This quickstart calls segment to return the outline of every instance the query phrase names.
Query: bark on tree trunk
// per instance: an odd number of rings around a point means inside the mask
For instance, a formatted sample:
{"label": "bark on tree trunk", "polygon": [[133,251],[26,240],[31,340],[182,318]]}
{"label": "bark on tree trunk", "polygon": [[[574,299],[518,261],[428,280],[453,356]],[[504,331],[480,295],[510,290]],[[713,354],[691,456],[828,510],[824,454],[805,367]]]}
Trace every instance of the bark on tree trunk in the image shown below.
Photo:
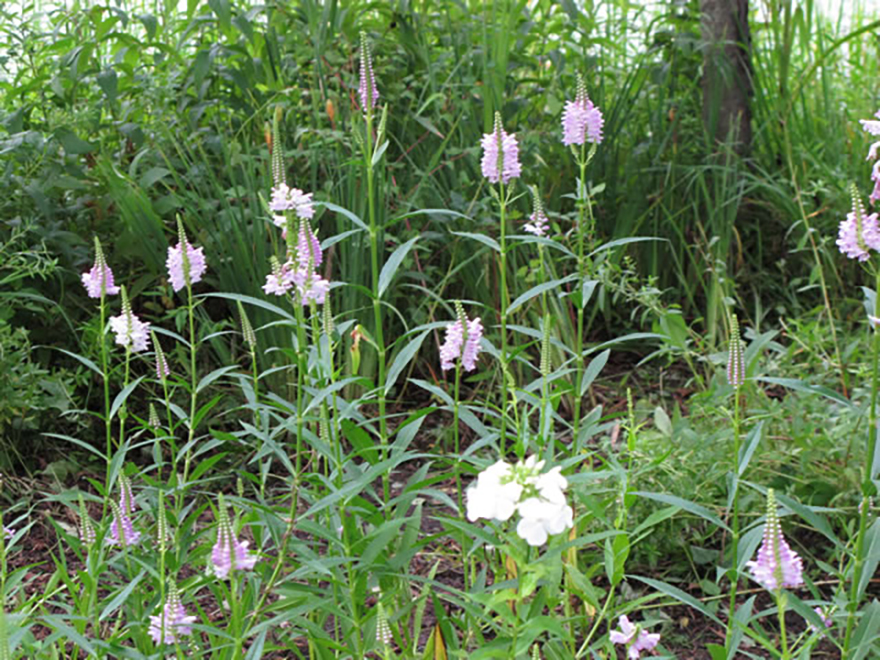
{"label": "bark on tree trunk", "polygon": [[704,43],[703,104],[703,119],[706,127],[717,143],[730,142],[740,154],[744,155],[748,152],[751,142],[751,117],[749,101],[751,94],[750,35],[748,19],[748,0],[700,0],[702,33]]}

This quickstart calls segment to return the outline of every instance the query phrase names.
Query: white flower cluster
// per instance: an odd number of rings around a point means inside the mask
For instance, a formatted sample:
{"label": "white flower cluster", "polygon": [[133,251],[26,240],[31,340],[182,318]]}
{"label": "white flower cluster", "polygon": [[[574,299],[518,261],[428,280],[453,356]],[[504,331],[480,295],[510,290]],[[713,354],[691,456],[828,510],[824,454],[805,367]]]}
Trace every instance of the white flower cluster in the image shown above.
{"label": "white flower cluster", "polygon": [[533,456],[512,466],[500,460],[479,474],[476,482],[467,490],[467,517],[472,522],[481,519],[509,520],[517,510],[521,516],[516,529],[518,535],[532,546],[540,546],[547,542],[548,536],[561,533],[573,526],[573,509],[566,503],[564,491],[568,484],[559,466],[541,474],[546,462]]}

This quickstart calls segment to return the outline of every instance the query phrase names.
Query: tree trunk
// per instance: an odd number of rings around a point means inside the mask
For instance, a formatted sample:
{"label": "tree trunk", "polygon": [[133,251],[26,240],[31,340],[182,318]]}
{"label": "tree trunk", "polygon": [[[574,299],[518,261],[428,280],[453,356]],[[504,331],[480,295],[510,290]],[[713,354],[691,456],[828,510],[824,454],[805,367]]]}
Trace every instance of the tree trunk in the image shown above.
{"label": "tree trunk", "polygon": [[704,46],[703,103],[703,119],[707,130],[717,143],[729,143],[743,156],[748,152],[752,138],[749,100],[751,95],[750,35],[748,19],[748,0],[700,0],[702,31]]}

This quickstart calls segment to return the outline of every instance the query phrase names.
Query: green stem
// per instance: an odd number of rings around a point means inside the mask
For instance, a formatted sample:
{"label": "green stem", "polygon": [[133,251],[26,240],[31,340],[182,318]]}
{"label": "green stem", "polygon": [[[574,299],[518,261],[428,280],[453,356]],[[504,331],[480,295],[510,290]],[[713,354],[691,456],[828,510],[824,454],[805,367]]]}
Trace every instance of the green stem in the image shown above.
{"label": "green stem", "polygon": [[738,489],[740,441],[740,396],[739,387],[734,387],[734,407],[733,430],[734,437],[733,466],[733,489],[731,521],[732,533],[731,568],[728,574],[730,585],[730,597],[726,642],[729,646],[734,630],[733,624],[738,586],[738,553],[739,531],[739,493]]}
{"label": "green stem", "polygon": [[785,621],[785,612],[786,606],[784,594],[778,593],[776,597],[777,603],[777,607],[780,629],[780,640],[782,649],[782,660],[790,660],[790,656],[787,637]]}
{"label": "green stem", "polygon": [[[456,361],[455,370],[453,420],[454,454],[455,459],[454,468],[457,496],[458,509],[463,520],[464,516],[461,478],[460,461],[461,457],[460,448],[459,419],[460,393],[461,361],[460,358]],[[465,545],[467,536],[462,529],[461,540],[461,559],[465,593],[469,588],[469,578],[467,568]]]}
{"label": "green stem", "polygon": [[579,161],[580,174],[579,179],[580,190],[578,195],[580,206],[578,221],[577,238],[578,279],[576,286],[580,287],[580,293],[574,299],[579,301],[577,312],[577,320],[575,344],[576,376],[575,385],[573,415],[573,442],[577,443],[579,434],[582,399],[581,391],[584,368],[583,363],[583,340],[585,304],[581,298],[584,290],[584,280],[586,276],[586,267],[584,253],[584,233],[587,211],[592,217],[586,185],[586,170],[587,162],[582,149],[581,157]]}
{"label": "green stem", "polygon": [[110,418],[110,401],[108,363],[107,349],[105,338],[106,316],[106,304],[104,292],[102,286],[102,294],[100,300],[100,321],[99,338],[101,350],[105,414],[106,450],[109,471],[110,456],[112,451],[112,421]]}
{"label": "green stem", "polygon": [[506,204],[505,189],[503,181],[499,181],[500,231],[500,272],[501,304],[501,350],[500,354],[502,370],[501,378],[502,382],[501,422],[500,445],[502,460],[506,455],[507,413],[508,387],[507,325],[507,310],[509,306],[509,296],[507,281],[506,210]]}
{"label": "green stem", "polygon": [[[120,424],[119,441],[116,445],[120,448],[125,438],[125,424],[127,416],[126,404],[123,402],[119,410]],[[128,387],[130,375],[130,367],[131,347],[130,345],[126,347],[126,351],[124,369],[124,377],[123,390]],[[108,462],[111,458],[108,454]]]}
{"label": "green stem", "polygon": [[[108,371],[108,360],[105,333],[106,323],[106,309],[105,290],[103,286],[100,301],[100,318],[99,339],[101,351],[105,414],[106,452],[106,463],[105,492],[109,493],[111,473],[112,451],[112,421],[109,414],[111,409],[109,388],[110,384],[110,375]],[[102,518],[106,515],[107,501],[105,496],[102,511]]]}
{"label": "green stem", "polygon": [[[191,283],[187,282],[187,299],[190,353],[190,403],[189,428],[186,445],[187,449],[185,457],[183,476],[175,497],[175,517],[178,518],[182,505],[184,493],[186,487],[192,455],[192,443],[195,432],[195,420],[197,400],[197,384],[196,357],[197,349],[194,326],[194,309]],[[174,463],[176,472],[177,456],[175,451]]]}
{"label": "green stem", "polygon": [[[856,616],[859,605],[859,587],[865,562],[867,525],[870,499],[873,493],[873,467],[876,453],[877,437],[877,413],[878,391],[880,384],[880,375],[878,375],[878,364],[880,364],[880,328],[874,328],[872,339],[872,373],[867,446],[867,453],[862,484],[862,499],[859,514],[859,524],[854,567],[842,655],[842,660],[848,660]],[[880,268],[875,271],[875,299],[874,316],[880,316]]]}
{"label": "green stem", "polygon": [[294,478],[298,492],[299,481],[302,474],[302,458],[304,431],[304,413],[305,403],[303,395],[308,367],[307,363],[305,325],[305,319],[303,309],[303,300],[298,293],[294,300],[297,323],[297,391],[296,400],[297,410],[295,464],[295,473]]}
{"label": "green stem", "polygon": [[604,621],[607,610],[614,595],[616,585],[612,585],[610,588],[602,609],[597,616],[589,633],[582,644],[575,657],[576,658],[581,658],[589,647],[589,643],[596,632],[600,624]]}
{"label": "green stem", "polygon": [[[371,246],[372,297],[374,320],[374,338],[377,348],[378,376],[377,380],[380,436],[383,462],[388,458],[388,441],[385,388],[386,350],[384,339],[381,303],[379,293],[379,269],[380,245],[379,241],[381,229],[377,224],[373,166],[372,108],[368,107],[366,117],[366,178]],[[390,498],[390,475],[387,470],[383,475],[383,500],[386,504]]]}

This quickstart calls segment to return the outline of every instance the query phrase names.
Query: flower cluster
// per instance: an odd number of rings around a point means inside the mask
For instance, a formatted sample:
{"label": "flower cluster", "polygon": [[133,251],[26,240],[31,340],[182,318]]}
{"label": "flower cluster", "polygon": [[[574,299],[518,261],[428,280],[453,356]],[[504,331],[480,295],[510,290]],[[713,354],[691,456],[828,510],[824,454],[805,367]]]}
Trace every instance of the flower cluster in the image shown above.
{"label": "flower cluster", "polygon": [[467,517],[472,522],[481,519],[509,520],[517,510],[521,516],[515,531],[531,546],[540,546],[547,542],[548,536],[561,533],[573,526],[573,510],[566,502],[564,493],[568,483],[558,466],[542,474],[545,463],[534,455],[512,466],[500,460],[479,474],[476,483],[467,490]]}
{"label": "flower cluster", "polygon": [[[874,188],[870,196],[871,203],[876,203],[880,198],[880,160],[877,160],[880,153],[880,141],[872,143],[869,149],[867,160],[875,160],[872,170],[871,178],[874,183]],[[880,136],[880,110],[874,115],[878,119],[868,120],[860,120],[861,125],[866,132],[873,136]]]}
{"label": "flower cluster", "polygon": [[173,644],[179,641],[179,635],[192,635],[191,625],[198,619],[194,616],[188,615],[181,601],[176,587],[172,584],[166,599],[165,604],[160,614],[150,616],[149,634],[156,644]]}
{"label": "flower cluster", "polygon": [[361,103],[361,107],[364,113],[376,106],[379,96],[379,92],[377,88],[373,68],[371,52],[365,32],[361,31],[360,36],[361,49],[360,62],[360,66],[359,95]]}
{"label": "flower cluster", "polygon": [[850,258],[865,262],[869,257],[869,250],[880,251],[880,224],[878,224],[878,213],[866,214],[865,210],[859,197],[857,189],[853,186],[851,191],[853,198],[853,210],[849,213],[844,221],[840,223],[838,238],[836,242],[841,252]]}
{"label": "flower cluster", "polygon": [[[289,243],[287,258],[283,264],[276,258],[272,257],[272,270],[267,276],[263,289],[266,294],[282,296],[295,291],[297,300],[303,305],[324,304],[331,284],[316,271],[323,261],[322,248],[310,223],[315,214],[311,193],[305,193],[299,189],[289,187],[283,180],[278,182],[272,190],[272,197],[269,208],[276,213],[273,219],[274,224],[282,229],[282,235]],[[280,162],[280,147],[278,137],[273,133],[273,170],[283,171],[283,166]],[[297,240],[291,243],[287,233],[290,226],[296,233]],[[284,213],[292,211],[293,217]],[[277,125],[272,131],[277,134]]]}
{"label": "flower cluster", "polygon": [[[813,610],[819,618],[820,618],[825,629],[831,628],[833,625],[832,615],[835,608],[832,604],[831,606],[825,606],[827,607],[816,606]],[[809,624],[810,631],[814,633],[820,633],[820,637],[824,637],[824,635],[814,624]]]}
{"label": "flower cluster", "polygon": [[137,544],[141,537],[141,533],[135,530],[131,516],[136,507],[130,482],[125,475],[119,475],[119,482],[120,490],[119,503],[111,502],[110,504],[113,514],[113,520],[111,524],[109,536],[106,540],[107,545],[118,545],[124,547]]}
{"label": "flower cluster", "polygon": [[728,382],[732,387],[737,388],[741,387],[744,383],[745,375],[745,367],[743,347],[736,315],[731,315],[730,342],[727,369],[727,376]]}
{"label": "flower cluster", "polygon": [[483,329],[480,317],[470,320],[462,312],[459,319],[448,325],[446,329],[444,342],[440,349],[441,369],[445,371],[455,368],[455,360],[461,359],[462,367],[469,372],[476,368],[476,361],[481,349],[480,345]]}
{"label": "flower cluster", "polygon": [[564,146],[581,145],[587,143],[601,144],[603,138],[602,134],[604,119],[600,110],[592,102],[587,95],[586,86],[582,78],[578,74],[576,100],[566,102],[565,109],[562,116],[563,142]]}
{"label": "flower cluster", "polygon": [[115,343],[136,352],[146,351],[149,347],[150,341],[150,324],[139,319],[133,312],[124,287],[122,291],[122,314],[110,317],[109,322],[112,330],[115,334]]}
{"label": "flower cluster", "polygon": [[266,282],[263,289],[265,293],[273,295],[284,295],[290,292],[295,287],[298,299],[302,301],[303,306],[314,302],[318,304],[324,304],[331,283],[313,270],[300,267],[292,261],[281,264],[273,257],[273,270],[267,277]]}
{"label": "flower cluster", "polygon": [[519,150],[516,135],[507,133],[503,128],[500,113],[496,113],[493,133],[484,134],[481,143],[483,151],[481,166],[483,175],[492,183],[500,182],[507,184],[511,179],[520,177],[521,167],[519,160]]}
{"label": "flower cluster", "polygon": [[533,212],[529,218],[529,222],[524,225],[524,231],[540,237],[544,236],[547,231],[549,221],[545,213],[540,195],[536,186],[532,188],[533,196]]}
{"label": "flower cluster", "polygon": [[627,646],[627,656],[632,660],[638,660],[642,650],[653,650],[659,642],[660,638],[660,633],[649,633],[641,628],[638,624],[631,623],[626,615],[619,617],[618,623],[620,630],[615,630],[610,632],[609,637],[610,641],[615,644],[621,644]]}
{"label": "flower cluster", "polygon": [[757,560],[746,563],[755,581],[769,591],[776,591],[785,588],[796,588],[803,584],[803,571],[801,558],[791,549],[783,535],[776,509],[775,498],[773,490],[769,488],[767,496],[767,506],[766,519],[762,543],[758,551]]}
{"label": "flower cluster", "polygon": [[248,552],[248,541],[239,541],[236,536],[227,512],[224,500],[221,494],[218,506],[218,524],[217,539],[211,554],[211,570],[216,577],[222,579],[227,578],[233,569],[242,570],[249,570],[253,568],[257,560],[257,556]]}
{"label": "flower cluster", "polygon": [[120,288],[114,284],[114,277],[112,271],[107,264],[102,249],[99,239],[95,236],[95,245],[96,253],[94,265],[88,272],[82,274],[82,282],[90,298],[101,298],[106,295],[115,295],[119,293]]}
{"label": "flower cluster", "polygon": [[314,209],[312,199],[312,193],[305,193],[297,188],[290,188],[283,182],[273,187],[269,208],[279,214],[274,217],[273,222],[282,229],[286,227],[286,217],[280,214],[286,211],[293,211],[297,218],[311,219],[314,215]]}
{"label": "flower cluster", "polygon": [[179,291],[189,284],[193,284],[200,281],[207,269],[206,261],[202,247],[194,248],[189,242],[184,239],[175,246],[169,247],[166,263],[170,281],[175,292]]}

